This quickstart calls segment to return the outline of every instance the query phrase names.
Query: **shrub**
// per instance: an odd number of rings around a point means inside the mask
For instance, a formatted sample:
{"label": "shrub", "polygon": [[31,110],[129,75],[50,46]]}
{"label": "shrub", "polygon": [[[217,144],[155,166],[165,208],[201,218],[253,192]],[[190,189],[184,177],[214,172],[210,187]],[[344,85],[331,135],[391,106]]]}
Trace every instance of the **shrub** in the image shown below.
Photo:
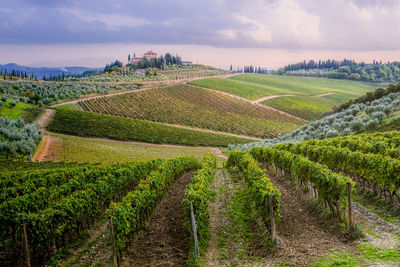
{"label": "shrub", "polygon": [[351,130],[358,133],[361,129],[363,125],[361,121],[357,120],[355,121],[353,121],[350,125]]}
{"label": "shrub", "polygon": [[374,119],[377,119],[380,123],[386,116],[387,115],[383,112],[380,111],[372,113],[371,117]]}
{"label": "shrub", "polygon": [[329,130],[326,135],[326,137],[330,138],[331,137],[335,137],[339,135],[339,132],[337,130],[331,129],[333,130]]}
{"label": "shrub", "polygon": [[371,130],[375,129],[378,125],[379,124],[379,120],[377,119],[374,119],[370,120],[370,121],[366,123],[366,129]]}

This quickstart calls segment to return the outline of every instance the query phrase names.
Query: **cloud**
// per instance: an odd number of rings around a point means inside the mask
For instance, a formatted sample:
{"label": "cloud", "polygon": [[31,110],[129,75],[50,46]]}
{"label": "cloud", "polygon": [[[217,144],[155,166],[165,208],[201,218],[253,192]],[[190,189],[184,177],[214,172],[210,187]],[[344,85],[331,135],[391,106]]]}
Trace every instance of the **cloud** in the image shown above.
{"label": "cloud", "polygon": [[62,13],[69,13],[74,15],[80,19],[86,22],[99,22],[105,24],[107,30],[119,30],[119,28],[123,26],[130,27],[136,27],[152,23],[149,20],[141,18],[133,17],[129,15],[125,15],[116,13],[106,14],[99,13],[95,14],[87,12],[83,12],[79,10],[75,9],[67,9],[61,8],[58,10]]}
{"label": "cloud", "polygon": [[231,40],[236,38],[237,36],[236,32],[234,31],[236,30],[231,29],[227,29],[225,30],[221,30],[217,31],[217,34],[221,36],[221,38]]}
{"label": "cloud", "polygon": [[383,1],[375,0],[220,0],[171,0],[167,1],[155,0],[138,1],[122,0],[115,1],[93,0],[80,1],[76,0],[14,0],[3,3],[0,9],[0,44],[73,44],[129,42],[139,43],[195,45],[205,45],[224,48],[259,48],[297,50],[360,50],[364,51],[377,50],[397,50],[400,46],[400,1],[392,0]]}

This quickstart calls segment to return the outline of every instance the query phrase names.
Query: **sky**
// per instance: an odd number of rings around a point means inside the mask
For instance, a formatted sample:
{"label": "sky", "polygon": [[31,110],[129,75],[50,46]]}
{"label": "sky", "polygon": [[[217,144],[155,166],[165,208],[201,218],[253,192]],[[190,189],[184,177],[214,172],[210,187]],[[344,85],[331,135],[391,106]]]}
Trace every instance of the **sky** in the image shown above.
{"label": "sky", "polygon": [[0,64],[12,62],[30,66],[79,66],[100,67],[113,60],[118,59],[126,63],[128,54],[140,55],[151,49],[160,54],[168,52],[179,55],[185,60],[220,67],[254,65],[275,69],[286,64],[308,59],[352,59],[359,61],[371,62],[373,59],[385,61],[400,61],[400,1],[396,0],[188,0],[115,0],[109,1],[93,0],[0,0]]}

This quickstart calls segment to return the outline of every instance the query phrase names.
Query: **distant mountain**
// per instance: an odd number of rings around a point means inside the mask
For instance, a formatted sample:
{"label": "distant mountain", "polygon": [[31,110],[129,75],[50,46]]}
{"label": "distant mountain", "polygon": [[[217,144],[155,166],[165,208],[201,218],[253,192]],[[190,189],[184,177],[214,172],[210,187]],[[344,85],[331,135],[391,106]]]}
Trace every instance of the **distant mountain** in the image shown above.
{"label": "distant mountain", "polygon": [[7,63],[9,64],[1,65],[0,63],[0,73],[4,73],[6,71],[8,74],[12,72],[13,68],[16,71],[20,71],[24,73],[26,72],[29,76],[33,74],[34,76],[36,75],[38,79],[42,79],[44,75],[45,76],[47,77],[61,75],[64,73],[66,75],[74,75],[81,74],[86,71],[95,70],[103,70],[103,68],[92,68],[75,66],[71,67],[47,68],[49,67],[35,67],[23,66],[13,63]]}

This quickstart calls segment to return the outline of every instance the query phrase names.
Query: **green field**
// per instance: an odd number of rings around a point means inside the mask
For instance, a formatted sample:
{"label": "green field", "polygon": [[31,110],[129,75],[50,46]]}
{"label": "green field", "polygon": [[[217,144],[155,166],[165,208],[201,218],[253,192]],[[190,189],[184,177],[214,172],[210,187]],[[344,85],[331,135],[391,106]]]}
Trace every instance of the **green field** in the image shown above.
{"label": "green field", "polygon": [[40,108],[39,108],[35,105],[22,102],[18,102],[13,108],[10,104],[11,100],[12,99],[8,99],[6,103],[2,103],[4,104],[0,107],[0,116],[3,117],[7,117],[10,119],[14,120],[19,118],[23,118],[26,122],[31,122],[42,112]]}
{"label": "green field", "polygon": [[302,96],[293,96],[291,97],[279,97],[264,101],[262,103],[267,105],[284,111],[288,113],[302,118],[308,120],[312,120],[319,119],[323,113],[330,111],[335,105],[335,101],[327,98],[328,96],[324,97]]}
{"label": "green field", "polygon": [[97,137],[128,141],[135,141],[159,144],[174,144],[194,146],[203,146],[224,147],[230,144],[239,143],[246,143],[252,140],[225,135],[178,128],[152,122],[132,119],[122,117],[78,111],[68,110],[58,110],[47,128],[50,131],[60,133],[80,136],[85,137]]}
{"label": "green field", "polygon": [[52,147],[50,148],[52,156],[52,160],[58,161],[73,162],[124,162],[136,160],[146,160],[160,158],[165,159],[174,158],[180,156],[192,156],[199,160],[206,154],[211,151],[205,147],[175,147],[153,146],[133,144],[128,142],[124,142],[109,140],[99,140],[60,134],[51,133],[52,143]]}
{"label": "green field", "polygon": [[250,99],[255,99],[270,95],[292,94],[299,95],[317,95],[330,92],[335,92],[341,95],[343,94],[350,98],[361,95],[368,91],[376,88],[379,84],[368,83],[355,81],[332,79],[285,76],[258,74],[243,74],[225,79],[221,78],[211,78],[193,81],[193,84],[227,92]]}
{"label": "green field", "polygon": [[134,92],[105,98],[100,98],[79,102],[80,107],[87,111],[131,118],[200,128],[249,136],[262,138],[279,136],[283,134],[296,129],[302,125],[304,121],[253,103],[234,97],[225,95],[208,90],[188,85],[179,85],[174,87],[155,88],[138,92]]}

